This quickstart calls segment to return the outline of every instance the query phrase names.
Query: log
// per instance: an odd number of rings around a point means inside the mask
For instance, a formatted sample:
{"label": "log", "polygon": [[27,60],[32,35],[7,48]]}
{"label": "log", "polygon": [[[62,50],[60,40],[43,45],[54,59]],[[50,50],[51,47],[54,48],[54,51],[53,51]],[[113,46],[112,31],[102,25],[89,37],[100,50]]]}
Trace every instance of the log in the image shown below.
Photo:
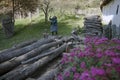
{"label": "log", "polygon": [[[37,80],[54,80],[58,73],[59,73],[63,65],[61,64],[61,60],[57,61],[57,64],[53,65],[50,67],[49,68],[51,68],[51,69],[45,72],[44,74],[37,78]],[[52,68],[51,68],[52,67]]]}
{"label": "log", "polygon": [[6,49],[0,52],[0,54],[6,54],[17,49],[24,47],[33,43],[37,41],[38,40],[32,40],[24,42],[23,42],[19,44],[12,47],[13,48]]}
{"label": "log", "polygon": [[72,42],[74,39],[71,35],[70,37],[63,37],[64,44],[65,43]]}
{"label": "log", "polygon": [[86,24],[87,23],[83,24],[86,26],[89,25],[101,28],[102,26],[103,25],[91,23],[89,24],[90,23]]}
{"label": "log", "polygon": [[33,44],[35,42],[37,42],[37,40],[35,39],[27,41],[26,41],[19,44],[12,46],[16,48],[20,48]]}
{"label": "log", "polygon": [[90,24],[85,24],[87,23],[83,24],[87,26],[88,25],[89,25],[97,27],[102,27],[102,25],[92,23]]}
{"label": "log", "polygon": [[52,70],[48,71],[43,75],[39,78],[36,80],[54,80],[55,76],[58,74],[59,70],[59,68],[54,68],[56,69],[50,69]]}
{"label": "log", "polygon": [[95,30],[94,32],[98,31],[102,32],[104,30],[100,29],[94,28],[89,27],[89,28],[84,29],[89,31],[88,32]]}
{"label": "log", "polygon": [[101,28],[92,26],[84,26],[85,28],[85,30],[94,29],[99,30],[99,31],[103,30],[102,26]]}
{"label": "log", "polygon": [[[22,62],[22,64],[26,64],[37,61],[38,60],[43,57],[51,55],[54,51],[52,52],[48,53],[50,52],[42,54],[41,54],[37,56],[34,57]],[[59,42],[57,43],[60,44],[63,42],[61,41]],[[47,45],[46,47],[48,47]],[[52,44],[52,46],[53,46],[53,45]]]}
{"label": "log", "polygon": [[74,34],[72,34],[73,37],[75,41],[81,42],[81,41],[80,37]]}
{"label": "log", "polygon": [[91,23],[102,24],[102,22],[103,21],[99,20],[95,19],[97,20],[84,20],[84,23]]}
{"label": "log", "polygon": [[100,21],[85,21],[83,22],[88,24],[91,23],[98,24],[102,25],[102,22]]}
{"label": "log", "polygon": [[24,65],[21,67],[14,70],[10,72],[9,72],[1,77],[0,76],[0,80],[23,80],[31,75],[37,70],[41,67],[49,62],[61,54],[65,49],[67,45],[68,44],[63,44],[62,46],[54,50],[54,52],[52,51],[50,52],[54,54],[51,54],[53,55],[47,56],[41,59],[30,65]]}
{"label": "log", "polygon": [[96,20],[90,20],[92,21],[88,20],[86,20],[83,22],[88,24],[91,23],[98,24],[102,25],[102,21]]}
{"label": "log", "polygon": [[101,31],[103,31],[103,28],[102,27],[100,28],[92,26],[85,26],[85,29],[89,29],[87,30],[91,29],[95,29]]}
{"label": "log", "polygon": [[88,26],[86,25],[90,26],[101,27],[102,27],[102,25],[93,23],[86,23],[84,25]]}
{"label": "log", "polygon": [[84,25],[85,28],[94,27],[92,28],[102,29],[104,27],[100,26],[95,25],[97,26],[93,25]]}
{"label": "log", "polygon": [[[65,73],[67,71],[69,71],[70,73],[71,67],[66,66],[68,67],[64,69],[63,70],[64,66],[65,65],[61,64],[61,60],[57,63],[59,64],[54,65],[56,66],[54,67],[50,70],[46,72],[38,78],[35,80],[59,80],[57,78],[59,71],[60,73],[62,69],[63,73]],[[64,80],[67,80],[69,79],[66,79],[65,74],[63,74],[63,76]],[[69,55],[69,54],[68,53],[68,55]]]}
{"label": "log", "polygon": [[89,28],[85,30],[88,32],[86,33],[92,32],[90,31],[97,32],[101,32],[102,34],[102,30],[100,30],[93,28]]}
{"label": "log", "polygon": [[101,20],[100,18],[85,18],[83,19],[89,21],[93,20],[96,21],[94,20],[98,21],[102,21]]}
{"label": "log", "polygon": [[11,58],[19,56],[24,54],[42,45],[53,41],[55,40],[52,38],[50,39],[44,39],[40,40],[37,42],[33,44],[22,48],[17,50],[15,50],[5,54],[0,54],[0,63],[3,62],[4,62],[11,59]]}
{"label": "log", "polygon": [[[1,63],[0,68],[0,75],[2,75],[16,67],[20,65],[22,61],[24,61],[33,57],[38,56],[36,55],[43,56],[45,56],[45,54],[42,55],[40,53],[44,50],[49,49],[51,47],[56,46],[60,44],[62,44],[62,40],[60,40],[58,41],[46,44],[43,45],[25,54],[18,57],[12,59],[8,61]],[[39,58],[38,57],[38,59],[39,59]],[[8,68],[8,66],[9,66],[9,67]],[[40,54],[40,55],[39,55],[39,54]]]}

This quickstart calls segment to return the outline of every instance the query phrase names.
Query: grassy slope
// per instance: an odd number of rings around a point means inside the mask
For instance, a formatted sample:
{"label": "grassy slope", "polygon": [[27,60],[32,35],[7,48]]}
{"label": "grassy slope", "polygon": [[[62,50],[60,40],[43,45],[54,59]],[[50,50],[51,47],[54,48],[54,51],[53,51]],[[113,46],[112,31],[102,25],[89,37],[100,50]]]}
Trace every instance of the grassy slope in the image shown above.
{"label": "grassy slope", "polygon": [[[35,38],[33,39],[38,39],[42,37],[42,32],[43,34],[44,29],[47,29],[49,33],[50,23],[44,23],[44,19],[42,14],[40,17],[33,18],[33,23],[32,21],[31,25],[29,19],[16,20],[15,31],[15,35],[11,38],[7,39],[3,33],[2,29],[0,29],[0,50],[8,48],[13,46],[14,45],[24,41],[29,40]],[[83,26],[82,24],[83,20],[81,16],[79,19],[77,19],[73,16],[67,16],[63,17],[65,16],[59,17],[58,15],[58,27],[59,25],[58,33],[61,35],[70,35],[71,30],[75,27],[79,25],[80,26],[82,27]]]}

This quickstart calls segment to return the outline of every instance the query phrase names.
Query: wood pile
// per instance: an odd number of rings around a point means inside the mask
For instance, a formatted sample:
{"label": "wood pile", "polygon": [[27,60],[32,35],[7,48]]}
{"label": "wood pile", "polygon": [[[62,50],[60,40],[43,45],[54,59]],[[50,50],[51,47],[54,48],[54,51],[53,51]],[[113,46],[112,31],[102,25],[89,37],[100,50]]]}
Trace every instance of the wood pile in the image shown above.
{"label": "wood pile", "polygon": [[62,53],[64,53],[70,45],[72,45],[71,39],[69,36],[68,38],[64,37],[47,37],[49,38],[45,38],[38,40],[33,40],[21,43],[21,44],[16,45],[11,48],[4,50],[0,52],[0,80],[56,80],[56,76],[59,72],[60,71],[62,66],[64,66],[61,63],[61,57]]}
{"label": "wood pile", "polygon": [[100,16],[96,15],[95,16],[85,17],[84,20],[84,28],[86,35],[98,36],[102,36],[103,31],[102,24]]}

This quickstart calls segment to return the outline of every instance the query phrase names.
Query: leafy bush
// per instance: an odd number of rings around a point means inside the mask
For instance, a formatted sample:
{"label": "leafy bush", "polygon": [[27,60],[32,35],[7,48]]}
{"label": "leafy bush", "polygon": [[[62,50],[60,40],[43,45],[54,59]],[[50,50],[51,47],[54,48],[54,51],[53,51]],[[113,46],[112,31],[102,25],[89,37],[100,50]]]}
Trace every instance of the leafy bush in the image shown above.
{"label": "leafy bush", "polygon": [[62,75],[63,73],[67,78],[67,80],[119,80],[120,78],[120,40],[116,39],[109,40],[106,38],[100,38],[96,37],[92,38],[91,37],[87,37],[85,41],[86,48],[85,46],[84,50],[83,50],[79,48],[74,49],[68,56],[68,54],[64,54],[62,60],[62,65],[69,64],[70,67],[71,65],[71,70],[64,73],[63,72],[59,73],[57,79],[60,80],[64,80],[63,77],[64,75]]}

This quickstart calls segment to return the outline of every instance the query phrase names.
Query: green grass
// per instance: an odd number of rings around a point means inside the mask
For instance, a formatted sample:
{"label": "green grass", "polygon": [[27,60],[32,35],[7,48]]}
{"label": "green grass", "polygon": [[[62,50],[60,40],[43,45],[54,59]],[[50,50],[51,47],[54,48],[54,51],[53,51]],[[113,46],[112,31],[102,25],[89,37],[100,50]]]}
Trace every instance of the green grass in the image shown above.
{"label": "green grass", "polygon": [[[27,40],[34,39],[40,39],[42,36],[43,31],[44,33],[44,29],[47,29],[50,34],[50,23],[48,22],[49,23],[44,23],[44,18],[42,14],[40,17],[34,17],[32,23],[30,23],[29,19],[25,18],[27,19],[17,20],[16,19],[15,28],[15,35],[13,37],[9,38],[5,38],[5,36],[1,28],[0,31],[0,50],[1,50],[12,47],[13,45],[23,42]],[[58,16],[58,33],[59,35],[63,35],[67,36],[70,35],[71,31],[73,28],[78,26],[78,24],[81,28],[83,25],[83,20],[82,18],[84,17],[76,18],[75,17],[75,16],[68,15],[66,16]]]}

